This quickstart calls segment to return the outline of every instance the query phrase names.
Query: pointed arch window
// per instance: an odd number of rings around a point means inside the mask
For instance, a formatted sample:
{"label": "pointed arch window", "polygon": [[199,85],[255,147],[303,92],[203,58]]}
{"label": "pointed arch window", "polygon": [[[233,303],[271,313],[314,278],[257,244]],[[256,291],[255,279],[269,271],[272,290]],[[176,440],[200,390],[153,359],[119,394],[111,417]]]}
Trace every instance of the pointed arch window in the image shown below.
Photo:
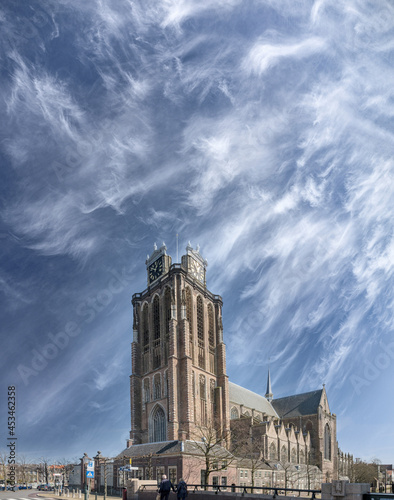
{"label": "pointed arch window", "polygon": [[166,330],[166,334],[169,333],[171,316],[171,292],[170,288],[167,287],[165,291],[165,310]]}
{"label": "pointed arch window", "polygon": [[213,348],[214,346],[215,348],[214,328],[214,319],[213,308],[212,304],[208,304],[208,332],[209,346]]}
{"label": "pointed arch window", "polygon": [[209,352],[209,368],[210,372],[216,374],[215,353],[215,347],[214,324],[214,314],[212,304],[208,304],[208,330]]}
{"label": "pointed arch window", "polygon": [[161,399],[161,376],[160,374],[156,374],[154,378],[154,399],[156,400]]}
{"label": "pointed arch window", "polygon": [[145,304],[142,311],[142,320],[143,342],[143,372],[145,373],[149,371],[149,345],[150,339],[149,334],[148,311],[148,306],[149,305]]}
{"label": "pointed arch window", "polygon": [[161,406],[157,405],[152,412],[150,422],[150,442],[161,442],[166,440],[166,420],[164,411]]}
{"label": "pointed arch window", "polygon": [[164,301],[165,307],[165,330],[164,353],[164,358],[165,356],[164,362],[167,366],[168,362],[169,350],[169,335],[170,331],[171,309],[171,292],[170,288],[167,287],[165,291]]}
{"label": "pointed arch window", "polygon": [[281,449],[280,455],[280,459],[282,463],[286,463],[288,461],[287,458],[287,449],[285,445],[283,445]]}
{"label": "pointed arch window", "polygon": [[160,334],[160,306],[159,297],[156,295],[153,301],[153,332],[154,336],[153,345],[153,368],[156,369],[161,366],[161,357]]}
{"label": "pointed arch window", "polygon": [[294,464],[295,463],[297,463],[297,456],[296,449],[294,448],[291,449],[290,462]]}
{"label": "pointed arch window", "polygon": [[159,297],[156,295],[153,301],[153,315],[154,335],[154,340],[156,340],[160,339],[160,306]]}
{"label": "pointed arch window", "polygon": [[145,379],[144,382],[144,402],[146,403],[150,401],[150,383],[149,379]]}
{"label": "pointed arch window", "polygon": [[206,390],[206,381],[205,376],[201,375],[199,377],[200,400],[200,407],[201,425],[205,426],[207,423],[207,411]]}
{"label": "pointed arch window", "polygon": [[168,388],[168,373],[167,370],[164,374],[164,384],[163,382],[164,397],[167,397],[169,393]]}
{"label": "pointed arch window", "polygon": [[324,436],[324,458],[331,461],[331,432],[330,428],[328,424],[325,425]]}
{"label": "pointed arch window", "polygon": [[197,327],[198,349],[198,367],[205,369],[205,354],[204,331],[204,312],[203,301],[200,295],[197,298]]}
{"label": "pointed arch window", "polygon": [[276,447],[274,443],[271,443],[269,449],[269,456],[270,460],[275,460],[277,459],[276,452]]}
{"label": "pointed arch window", "polygon": [[192,297],[191,293],[190,288],[186,288],[186,318],[189,324],[189,337],[190,351],[190,355],[193,362],[193,316],[192,311],[193,313]]}
{"label": "pointed arch window", "polygon": [[192,373],[192,388],[193,404],[194,420],[196,423],[197,419],[197,407],[196,388],[196,378],[194,370]]}
{"label": "pointed arch window", "polygon": [[215,404],[215,382],[212,378],[210,381],[210,403],[211,405],[210,420],[212,424],[214,421],[216,409]]}
{"label": "pointed arch window", "polygon": [[233,420],[238,419],[239,417],[239,413],[236,407],[232,407],[231,410],[230,419]]}

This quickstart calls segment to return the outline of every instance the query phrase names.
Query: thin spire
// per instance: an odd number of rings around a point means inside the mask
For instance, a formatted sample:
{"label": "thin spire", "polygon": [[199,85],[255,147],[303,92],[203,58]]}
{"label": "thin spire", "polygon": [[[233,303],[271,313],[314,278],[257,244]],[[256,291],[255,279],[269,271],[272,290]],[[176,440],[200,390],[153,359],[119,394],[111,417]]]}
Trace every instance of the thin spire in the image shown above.
{"label": "thin spire", "polygon": [[271,386],[270,368],[268,367],[267,385],[266,392],[265,396],[268,401],[272,401],[273,397]]}

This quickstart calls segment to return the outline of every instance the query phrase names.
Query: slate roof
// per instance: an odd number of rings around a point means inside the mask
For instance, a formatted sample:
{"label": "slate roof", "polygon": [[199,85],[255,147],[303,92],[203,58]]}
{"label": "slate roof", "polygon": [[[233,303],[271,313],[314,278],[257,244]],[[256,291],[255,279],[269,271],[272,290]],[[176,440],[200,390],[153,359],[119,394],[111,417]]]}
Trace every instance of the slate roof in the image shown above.
{"label": "slate roof", "polygon": [[[158,442],[134,445],[122,451],[116,458],[132,457],[131,458],[145,457],[150,454],[157,456],[158,455],[168,455],[179,454],[182,452],[197,455],[202,455],[203,453],[201,448],[202,444],[199,446],[196,442],[188,440],[183,442],[175,440],[177,441]],[[230,452],[224,448],[218,445],[215,445],[212,450],[212,454],[222,458],[228,457],[232,456]]]}
{"label": "slate roof", "polygon": [[268,415],[278,418],[278,414],[272,406],[270,402],[264,397],[249,390],[235,384],[229,381],[229,397],[230,403],[241,404],[248,408],[265,413]]}
{"label": "slate roof", "polygon": [[271,402],[276,411],[281,418],[295,417],[316,414],[321,400],[323,389],[322,389],[316,391],[275,399]]}
{"label": "slate roof", "polygon": [[180,453],[181,449],[181,441],[165,441],[167,442],[145,443],[147,444],[134,445],[122,451],[116,458],[129,457],[140,457],[145,456],[150,454],[154,455],[167,454]]}

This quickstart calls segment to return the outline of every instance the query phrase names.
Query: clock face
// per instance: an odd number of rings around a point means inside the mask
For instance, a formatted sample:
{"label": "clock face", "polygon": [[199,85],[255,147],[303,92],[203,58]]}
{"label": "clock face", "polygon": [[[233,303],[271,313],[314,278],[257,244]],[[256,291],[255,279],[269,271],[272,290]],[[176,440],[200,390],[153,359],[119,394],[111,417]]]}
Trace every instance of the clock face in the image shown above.
{"label": "clock face", "polygon": [[159,258],[149,266],[149,278],[150,282],[152,282],[162,275],[163,271],[163,263],[162,258]]}
{"label": "clock face", "polygon": [[192,261],[190,267],[190,272],[192,276],[199,280],[199,281],[204,282],[204,270],[203,266],[199,263],[193,260]]}

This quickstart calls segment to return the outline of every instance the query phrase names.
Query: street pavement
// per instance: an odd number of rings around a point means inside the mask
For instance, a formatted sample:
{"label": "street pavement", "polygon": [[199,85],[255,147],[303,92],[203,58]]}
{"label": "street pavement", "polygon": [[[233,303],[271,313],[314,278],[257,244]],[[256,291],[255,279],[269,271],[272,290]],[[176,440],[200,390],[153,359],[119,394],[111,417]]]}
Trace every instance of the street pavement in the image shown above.
{"label": "street pavement", "polygon": [[[67,498],[67,495],[58,496],[53,493],[55,492],[43,492],[35,490],[25,490],[9,491],[0,491],[0,500],[36,500],[43,499],[66,500],[73,500],[71,493]],[[120,496],[107,496],[107,500],[121,500]],[[95,500],[95,494],[89,493],[89,500]],[[98,495],[96,500],[103,500],[103,495]],[[78,494],[75,494],[75,500],[79,500]],[[82,492],[81,500],[84,500],[84,495]]]}

